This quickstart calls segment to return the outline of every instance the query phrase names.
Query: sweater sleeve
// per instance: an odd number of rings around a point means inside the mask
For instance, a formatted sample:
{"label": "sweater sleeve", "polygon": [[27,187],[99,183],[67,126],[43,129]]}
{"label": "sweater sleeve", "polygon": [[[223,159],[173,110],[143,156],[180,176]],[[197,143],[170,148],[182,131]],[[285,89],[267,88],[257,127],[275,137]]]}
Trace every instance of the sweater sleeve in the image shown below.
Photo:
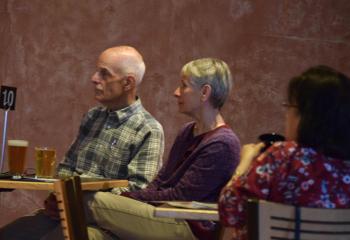
{"label": "sweater sleeve", "polygon": [[[167,178],[166,170],[168,166],[167,166],[169,163],[169,159],[161,168],[154,179],[150,182],[146,188],[147,191],[153,191],[158,189],[161,185],[164,180],[165,182],[166,176]],[[179,154],[177,150],[179,148],[181,148],[182,147],[177,145],[183,141],[182,139],[187,137],[188,132],[191,127],[192,123],[188,123],[190,124],[186,124],[179,132],[170,151],[170,155],[175,154]]]}
{"label": "sweater sleeve", "polygon": [[132,197],[139,200],[146,201],[174,200],[191,201],[216,201],[220,191],[224,184],[228,181],[234,170],[238,162],[238,158],[230,146],[224,142],[216,141],[218,142],[213,142],[205,146],[198,154],[194,161],[184,173],[182,178],[174,186],[156,190],[152,189],[147,189],[131,193]]}

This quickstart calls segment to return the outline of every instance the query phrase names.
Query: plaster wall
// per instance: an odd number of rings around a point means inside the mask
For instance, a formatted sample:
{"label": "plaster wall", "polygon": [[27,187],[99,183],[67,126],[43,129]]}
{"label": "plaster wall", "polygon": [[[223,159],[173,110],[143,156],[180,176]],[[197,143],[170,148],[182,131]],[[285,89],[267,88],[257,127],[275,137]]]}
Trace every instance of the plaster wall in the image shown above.
{"label": "plaster wall", "polygon": [[[274,131],[283,133],[284,113],[280,104],[285,98],[285,88],[289,79],[312,65],[325,64],[350,74],[350,2],[346,0],[209,0],[12,0],[0,0],[0,85],[17,86],[17,109],[9,114],[8,138],[26,139],[30,141],[28,156],[28,167],[34,167],[34,146],[47,145],[57,147],[58,159],[62,159],[65,152],[76,135],[83,113],[95,104],[90,77],[94,70],[96,58],[103,49],[122,44],[135,46],[143,55],[148,69],[139,92],[144,105],[164,125],[167,153],[179,127],[190,119],[177,113],[177,108],[173,93],[178,84],[181,66],[192,59],[209,56],[224,59],[231,67],[234,77],[234,89],[223,111],[228,124],[233,128],[243,143],[254,142],[260,133]],[[0,193],[0,226],[41,206],[47,192],[15,191],[11,193]],[[0,124],[3,125],[3,112],[0,110]]]}

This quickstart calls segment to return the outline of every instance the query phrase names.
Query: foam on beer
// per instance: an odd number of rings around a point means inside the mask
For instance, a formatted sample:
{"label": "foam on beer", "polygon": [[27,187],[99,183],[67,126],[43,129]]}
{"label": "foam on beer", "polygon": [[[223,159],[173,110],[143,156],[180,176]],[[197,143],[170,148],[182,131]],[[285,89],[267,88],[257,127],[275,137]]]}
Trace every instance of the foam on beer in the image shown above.
{"label": "foam on beer", "polygon": [[24,140],[8,140],[8,146],[24,147],[28,147],[28,141]]}

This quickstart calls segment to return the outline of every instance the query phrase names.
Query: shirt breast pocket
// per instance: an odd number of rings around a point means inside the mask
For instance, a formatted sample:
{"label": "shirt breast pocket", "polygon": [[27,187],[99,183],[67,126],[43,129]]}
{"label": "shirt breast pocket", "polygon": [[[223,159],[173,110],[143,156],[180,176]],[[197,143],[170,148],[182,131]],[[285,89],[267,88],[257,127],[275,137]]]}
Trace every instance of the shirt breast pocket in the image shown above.
{"label": "shirt breast pocket", "polygon": [[106,156],[105,172],[107,177],[112,178],[126,178],[128,175],[128,165],[131,159],[131,152],[128,144],[123,144],[119,143],[119,144],[114,140],[112,140],[110,145],[109,148],[108,153]]}

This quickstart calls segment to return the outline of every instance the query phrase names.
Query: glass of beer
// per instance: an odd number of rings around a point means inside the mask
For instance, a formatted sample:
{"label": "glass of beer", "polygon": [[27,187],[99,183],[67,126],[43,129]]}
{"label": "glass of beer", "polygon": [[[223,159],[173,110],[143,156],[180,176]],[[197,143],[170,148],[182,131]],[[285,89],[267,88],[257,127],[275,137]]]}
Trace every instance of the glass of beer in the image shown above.
{"label": "glass of beer", "polygon": [[36,173],[36,177],[39,178],[51,178],[54,176],[56,160],[56,151],[54,148],[48,147],[35,147],[35,157]]}
{"label": "glass of beer", "polygon": [[10,174],[12,174],[14,179],[20,179],[22,174],[24,173],[25,164],[27,148],[28,148],[28,141],[24,140],[8,140],[8,162],[9,170]]}

